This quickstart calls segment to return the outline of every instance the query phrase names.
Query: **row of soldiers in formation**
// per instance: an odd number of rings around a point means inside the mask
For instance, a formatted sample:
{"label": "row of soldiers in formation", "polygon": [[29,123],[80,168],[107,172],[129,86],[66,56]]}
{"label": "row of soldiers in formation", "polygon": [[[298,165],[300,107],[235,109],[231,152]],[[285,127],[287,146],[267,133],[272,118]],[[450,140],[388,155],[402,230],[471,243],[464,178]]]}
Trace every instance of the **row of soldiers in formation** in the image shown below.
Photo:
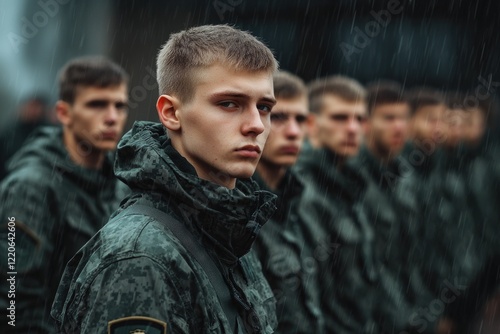
{"label": "row of soldiers in formation", "polygon": [[[264,262],[264,271],[276,291],[283,318],[288,320],[289,327],[281,332],[291,331],[299,323],[303,325],[301,333],[312,327],[315,312],[306,313],[309,303],[302,303],[303,309],[299,311],[298,281],[306,294],[306,282],[314,281],[326,332],[335,333],[455,333],[463,332],[484,333],[499,327],[498,319],[491,316],[497,283],[500,228],[499,224],[500,166],[497,156],[499,152],[489,128],[494,108],[492,96],[440,92],[428,87],[417,87],[405,91],[399,83],[381,80],[364,86],[351,78],[335,76],[316,80],[307,86],[310,117],[308,132],[309,145],[304,148],[286,178],[276,187],[279,178],[268,171],[270,165],[278,166],[279,158],[262,156],[255,176],[279,195],[281,208],[273,237],[265,232],[257,242],[257,248]],[[287,228],[294,229],[297,240],[291,241],[286,234]],[[275,82],[275,93],[280,102],[280,84]],[[305,185],[303,192],[296,189],[301,183]],[[301,182],[292,182],[294,173]],[[307,314],[311,317],[308,321],[302,320]]]}
{"label": "row of soldiers in formation", "polygon": [[[168,326],[170,332],[228,332],[232,322],[214,300],[201,268],[187,257],[160,226],[127,216],[102,228],[122,200],[122,209],[137,201],[158,207],[184,223],[206,246],[232,288],[231,294],[239,311],[235,332],[280,333],[451,333],[494,325],[487,312],[497,286],[499,194],[500,167],[488,128],[493,108],[489,102],[495,91],[490,79],[481,89],[489,94],[446,95],[429,88],[404,89],[396,82],[379,81],[364,87],[354,79],[341,76],[324,77],[307,84],[289,72],[276,72],[269,86],[261,70],[248,70],[246,47],[251,46],[264,61],[267,75],[277,66],[269,50],[246,34],[225,26],[195,28],[172,36],[173,41],[187,39],[174,48],[167,42],[158,59],[160,92],[173,90],[167,78],[185,78],[160,61],[178,57],[180,66],[186,66],[185,57],[201,57],[205,53],[181,52],[183,48],[208,48],[204,51],[226,58],[226,49],[218,44],[246,40],[245,48],[230,49],[242,60],[231,70],[209,63],[195,82],[177,86],[206,92],[231,82],[236,90],[246,87],[243,93],[205,94],[231,119],[236,115],[246,122],[239,130],[248,138],[265,132],[265,114],[272,106],[270,130],[264,149],[251,144],[237,150],[238,159],[253,163],[260,156],[253,179],[264,189],[277,195],[276,209],[256,238],[256,232],[271,213],[272,196],[254,189],[254,181],[233,181],[235,172],[204,155],[217,154],[214,137],[221,147],[231,142],[223,125],[206,124],[188,115],[205,106],[195,99],[190,111],[169,112],[182,103],[174,97],[184,92],[161,95],[156,106],[163,125],[139,121],[120,142],[115,159],[107,153],[115,149],[127,118],[127,75],[119,66],[107,60],[82,58],[70,61],[60,73],[60,99],[54,107],[62,127],[42,127],[10,161],[8,174],[0,186],[1,216],[10,218],[1,231],[0,248],[7,254],[15,244],[16,263],[2,257],[2,275],[15,270],[14,285],[5,276],[1,282],[2,333],[10,330],[13,323],[20,333],[53,333],[56,322],[61,332],[85,332],[105,331],[101,326],[140,325],[147,315],[150,326]],[[257,104],[262,123],[236,110],[254,95],[264,95]],[[191,156],[201,157],[218,168],[208,170]],[[253,255],[258,256],[267,285],[261,281]],[[266,90],[274,87],[275,106]],[[272,299],[276,301],[277,324],[274,320]],[[9,236],[15,225],[15,240]],[[128,187],[116,180],[114,172]],[[207,38],[214,42],[199,44]]]}

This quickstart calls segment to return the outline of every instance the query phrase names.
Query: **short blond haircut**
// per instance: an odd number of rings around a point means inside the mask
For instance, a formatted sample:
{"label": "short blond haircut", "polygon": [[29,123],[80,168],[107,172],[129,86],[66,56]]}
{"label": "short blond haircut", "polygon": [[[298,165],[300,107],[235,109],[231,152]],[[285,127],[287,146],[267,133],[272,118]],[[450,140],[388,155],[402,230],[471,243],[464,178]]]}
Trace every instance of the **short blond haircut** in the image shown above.
{"label": "short blond haircut", "polygon": [[278,70],[278,64],[271,50],[255,37],[250,34],[227,25],[206,25],[188,29],[171,35],[160,51],[157,58],[157,78],[160,94],[176,95],[182,102],[191,99],[194,93],[193,72],[197,69],[210,66],[216,63],[238,70],[255,71],[268,71],[271,75]]}

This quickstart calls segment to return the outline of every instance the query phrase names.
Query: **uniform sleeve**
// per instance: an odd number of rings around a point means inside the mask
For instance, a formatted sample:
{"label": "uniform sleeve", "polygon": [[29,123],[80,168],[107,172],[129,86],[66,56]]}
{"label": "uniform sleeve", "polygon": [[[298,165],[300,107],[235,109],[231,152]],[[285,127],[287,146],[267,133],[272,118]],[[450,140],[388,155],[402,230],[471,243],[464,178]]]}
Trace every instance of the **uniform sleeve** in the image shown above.
{"label": "uniform sleeve", "polygon": [[[3,254],[1,259],[0,300],[0,307],[2,311],[2,319],[6,318],[5,313],[8,305],[15,304],[15,327],[17,332],[22,333],[30,330],[39,333],[45,333],[51,331],[49,312],[52,299],[50,288],[51,269],[49,263],[54,247],[52,237],[54,231],[57,227],[57,205],[51,189],[42,182],[28,181],[16,179],[7,179],[2,184],[0,191],[0,253]],[[2,320],[2,327],[6,322]]]}
{"label": "uniform sleeve", "polygon": [[84,282],[79,291],[75,292],[75,297],[65,309],[65,314],[62,314],[60,328],[63,333],[106,333],[109,322],[121,319],[135,317],[147,317],[166,324],[168,333],[189,333],[188,316],[191,300],[187,296],[181,297],[182,292],[176,290],[182,283],[175,281],[182,278],[169,275],[169,271],[151,258],[142,256],[117,261],[103,269],[88,283]]}

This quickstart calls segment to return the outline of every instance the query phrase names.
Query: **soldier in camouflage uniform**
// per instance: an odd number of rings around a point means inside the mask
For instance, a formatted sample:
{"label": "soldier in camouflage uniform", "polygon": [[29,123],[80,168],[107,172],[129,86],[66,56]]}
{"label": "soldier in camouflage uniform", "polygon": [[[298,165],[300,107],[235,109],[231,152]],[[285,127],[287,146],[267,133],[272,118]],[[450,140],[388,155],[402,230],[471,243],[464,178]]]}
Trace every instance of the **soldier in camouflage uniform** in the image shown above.
{"label": "soldier in camouflage uniform", "polygon": [[410,327],[409,323],[415,307],[419,304],[426,305],[432,300],[431,294],[426,292],[420,276],[421,271],[415,264],[422,261],[417,250],[418,244],[418,225],[423,223],[419,220],[418,209],[414,204],[415,181],[411,164],[400,156],[408,135],[410,108],[399,83],[390,81],[379,81],[368,85],[368,105],[367,138],[357,157],[351,161],[353,168],[361,171],[366,177],[368,185],[363,201],[363,206],[375,232],[376,257],[380,260],[378,307],[374,310],[376,320],[381,329],[381,333],[398,333]]}
{"label": "soldier in camouflage uniform", "polygon": [[265,226],[257,239],[254,247],[262,264],[264,273],[272,289],[277,300],[278,333],[322,333],[322,320],[318,300],[319,292],[316,282],[317,267],[315,259],[307,252],[299,227],[300,223],[297,211],[304,185],[296,172],[291,169],[296,161],[304,139],[308,114],[307,90],[302,80],[298,77],[287,72],[279,72],[274,77],[274,92],[277,102],[271,113],[271,131],[256,172],[253,177],[263,189],[267,189],[278,195],[277,210],[272,218]]}
{"label": "soldier in camouflage uniform", "polygon": [[500,249],[498,242],[500,235],[500,230],[498,222],[498,217],[500,217],[500,207],[495,204],[500,202],[500,164],[498,158],[499,151],[498,143],[494,141],[491,125],[494,123],[494,113],[498,107],[496,101],[492,98],[479,99],[477,106],[464,106],[466,109],[466,135],[464,139],[463,158],[468,166],[466,166],[465,171],[467,176],[466,180],[467,192],[469,196],[468,202],[473,208],[474,219],[479,225],[478,233],[480,240],[488,241],[487,245],[483,245],[483,247],[488,247],[491,254],[496,257],[500,257]]}
{"label": "soldier in camouflage uniform", "polygon": [[299,213],[304,222],[302,233],[318,263],[318,283],[321,289],[321,308],[324,313],[326,332],[331,333],[375,333],[376,325],[373,320],[373,304],[376,290],[377,266],[374,256],[374,231],[365,214],[361,201],[366,190],[366,181],[358,171],[350,167],[347,161],[357,154],[363,138],[362,128],[366,118],[365,90],[356,80],[338,76],[319,80],[310,84],[309,97],[310,109],[314,118],[316,137],[320,142],[322,147],[300,161],[299,172],[306,178],[306,187],[300,204]]}
{"label": "soldier in camouflage uniform", "polygon": [[[196,27],[172,35],[159,53],[157,75],[160,93],[157,109],[161,123],[139,122],[124,137],[118,147],[114,173],[132,189],[132,194],[122,206],[124,212],[138,203],[176,219],[195,241],[189,247],[163,220],[144,214],[117,215],[69,262],[57,294],[52,313],[63,333],[117,333],[141,330],[150,333],[272,333],[276,327],[275,299],[251,247],[261,227],[274,212],[275,195],[261,190],[250,178],[254,172],[271,127],[270,112],[275,103],[272,80],[277,64],[270,50],[250,34],[225,25]],[[202,263],[192,253],[199,247],[204,250],[223,278],[224,286],[230,293],[231,310],[237,310],[233,319],[223,305],[223,299]]]}
{"label": "soldier in camouflage uniform", "polygon": [[15,223],[15,265],[7,267],[7,256],[2,257],[2,271],[0,302],[4,320],[6,309],[10,302],[7,294],[8,286],[4,275],[8,272],[17,272],[15,301],[16,315],[15,328],[8,325],[6,321],[1,322],[2,333],[7,333],[14,329],[19,333],[51,333],[55,331],[55,325],[50,317],[50,308],[66,263],[106,222],[110,214],[118,208],[126,187],[113,175],[112,160],[108,152],[114,150],[121,135],[127,116],[127,87],[128,77],[122,68],[108,60],[100,58],[79,58],[69,62],[61,72],[60,81],[60,96],[55,108],[62,127],[45,127],[40,129],[10,161],[10,173],[0,186],[0,197],[2,221],[0,247],[2,254],[7,254],[9,233],[7,217]]}
{"label": "soldier in camouflage uniform", "polygon": [[[438,248],[440,235],[436,233],[436,229],[443,223],[437,212],[440,195],[439,186],[441,175],[438,167],[441,153],[441,146],[445,139],[445,125],[443,121],[446,108],[444,96],[434,89],[426,87],[415,87],[407,93],[411,114],[410,118],[409,137],[410,141],[403,150],[402,158],[410,164],[412,169],[412,177],[415,181],[415,187],[412,192],[414,196],[405,196],[412,201],[404,200],[408,202],[407,209],[411,212],[418,211],[420,215],[419,236],[421,247],[416,251],[422,254],[422,276],[430,290],[439,294],[439,286],[446,274],[444,270],[443,257],[438,255],[442,252]],[[415,323],[419,321],[411,321]]]}

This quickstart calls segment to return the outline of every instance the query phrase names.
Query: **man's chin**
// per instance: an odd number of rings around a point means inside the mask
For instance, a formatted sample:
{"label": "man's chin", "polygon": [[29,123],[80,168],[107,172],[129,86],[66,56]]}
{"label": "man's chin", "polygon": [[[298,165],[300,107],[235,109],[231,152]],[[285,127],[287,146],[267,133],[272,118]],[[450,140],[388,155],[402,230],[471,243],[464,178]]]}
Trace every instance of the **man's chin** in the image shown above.
{"label": "man's chin", "polygon": [[95,147],[98,150],[105,153],[112,151],[114,151],[116,149],[116,145],[99,145]]}
{"label": "man's chin", "polygon": [[359,150],[359,146],[353,147],[355,146],[351,146],[351,147],[346,148],[343,150],[343,154],[340,155],[344,157],[345,158],[350,158],[354,157],[358,154]]}
{"label": "man's chin", "polygon": [[239,179],[247,179],[253,176],[256,170],[255,168],[248,168],[250,169],[240,170],[239,171],[232,173],[232,175],[231,176],[236,178]]}
{"label": "man's chin", "polygon": [[285,167],[288,168],[292,166],[296,163],[297,159],[296,155],[295,157],[293,157],[285,158],[276,162],[276,165],[281,167]]}

